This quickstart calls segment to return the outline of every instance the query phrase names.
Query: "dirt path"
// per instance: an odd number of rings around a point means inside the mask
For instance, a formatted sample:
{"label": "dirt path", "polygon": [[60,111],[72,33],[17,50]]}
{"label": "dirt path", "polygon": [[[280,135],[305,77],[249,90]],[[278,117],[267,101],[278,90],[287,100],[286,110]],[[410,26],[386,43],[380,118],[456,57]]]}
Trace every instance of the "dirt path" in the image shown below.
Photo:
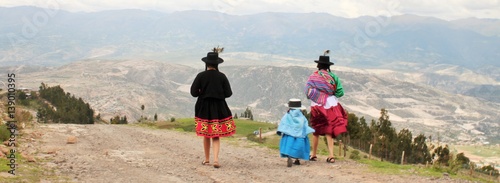
{"label": "dirt path", "polygon": [[[334,164],[328,164],[322,160],[327,157],[318,157],[322,161],[312,162],[306,162],[290,168],[286,167],[286,160],[279,157],[278,151],[256,146],[242,139],[222,139],[220,159],[221,168],[216,169],[211,166],[201,165],[203,157],[202,139],[191,133],[154,129],[125,125],[80,125],[53,124],[37,126],[35,130],[29,133],[40,133],[41,137],[33,141],[35,157],[40,160],[45,159],[49,161],[42,165],[56,169],[56,174],[67,177],[74,182],[197,182],[304,182],[312,183],[318,182],[334,182],[338,183],[349,182],[366,182],[375,183],[398,182],[454,182],[447,178],[436,179],[414,176],[395,176],[380,175],[368,171],[364,165],[348,160],[338,161]],[[67,144],[67,138],[72,135],[78,138],[76,144]]]}

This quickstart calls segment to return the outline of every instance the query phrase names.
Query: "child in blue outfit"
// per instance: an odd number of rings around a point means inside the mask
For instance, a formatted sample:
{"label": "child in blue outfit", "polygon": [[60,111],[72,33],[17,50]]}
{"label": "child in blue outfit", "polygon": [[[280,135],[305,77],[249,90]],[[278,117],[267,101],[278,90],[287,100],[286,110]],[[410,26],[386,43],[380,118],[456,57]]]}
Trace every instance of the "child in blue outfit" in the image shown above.
{"label": "child in blue outfit", "polygon": [[[287,112],[282,118],[278,126],[277,134],[282,136],[279,147],[280,149],[280,157],[287,158],[287,166],[291,168],[292,164],[300,165],[299,159],[309,160],[310,146],[308,135],[309,133],[313,133],[315,130],[308,126],[308,121],[301,111],[306,109],[302,106],[300,99],[290,99],[287,106],[289,108]],[[296,160],[293,162],[292,158]]]}

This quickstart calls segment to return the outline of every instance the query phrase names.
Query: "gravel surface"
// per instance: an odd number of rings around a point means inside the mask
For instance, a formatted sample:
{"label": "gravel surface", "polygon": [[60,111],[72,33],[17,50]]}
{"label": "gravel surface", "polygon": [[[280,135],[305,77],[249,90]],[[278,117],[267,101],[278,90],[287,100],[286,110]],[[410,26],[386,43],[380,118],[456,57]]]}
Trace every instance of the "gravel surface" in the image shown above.
{"label": "gravel surface", "polygon": [[[300,165],[286,167],[286,159],[279,157],[279,151],[257,146],[253,143],[243,139],[227,138],[222,138],[221,143],[220,160],[221,168],[216,169],[208,165],[200,165],[204,158],[202,142],[202,138],[192,133],[156,129],[127,125],[97,125],[43,124],[27,132],[40,135],[31,142],[33,156],[38,160],[45,159],[43,166],[55,169],[57,175],[68,177],[70,181],[81,182],[187,182],[257,182],[302,182],[315,183],[334,182],[338,183],[349,182],[365,182],[376,183],[399,182],[459,182],[444,176],[440,178],[432,178],[409,175],[381,175],[369,171],[365,165],[349,160],[338,160],[333,165],[325,162],[326,157],[320,156],[316,162],[304,162]],[[77,143],[69,144],[67,142],[69,136],[76,136]]]}

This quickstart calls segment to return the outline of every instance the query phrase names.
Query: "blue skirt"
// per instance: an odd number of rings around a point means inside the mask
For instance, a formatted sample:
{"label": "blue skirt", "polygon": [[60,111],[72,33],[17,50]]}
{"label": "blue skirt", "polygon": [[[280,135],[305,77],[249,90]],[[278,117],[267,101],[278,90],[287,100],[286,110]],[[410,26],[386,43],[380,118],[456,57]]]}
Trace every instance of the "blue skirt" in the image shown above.
{"label": "blue skirt", "polygon": [[300,159],[309,160],[310,148],[310,144],[309,139],[307,136],[304,138],[298,138],[283,134],[282,138],[280,141],[280,147],[279,145],[280,151],[280,156],[283,157],[287,157]]}

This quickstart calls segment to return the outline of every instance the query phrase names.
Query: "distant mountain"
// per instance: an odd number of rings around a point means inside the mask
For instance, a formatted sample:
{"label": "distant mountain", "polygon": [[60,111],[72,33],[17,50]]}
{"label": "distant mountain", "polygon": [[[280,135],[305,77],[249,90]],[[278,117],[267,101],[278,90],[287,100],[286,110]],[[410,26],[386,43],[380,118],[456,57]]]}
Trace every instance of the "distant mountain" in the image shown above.
{"label": "distant mountain", "polygon": [[[359,116],[365,116],[368,122],[379,117],[381,107],[389,111],[390,119],[398,129],[409,128],[416,134],[421,133],[435,136],[439,133],[443,141],[454,142],[499,142],[500,103],[496,101],[489,101],[473,97],[450,93],[423,83],[428,76],[419,72],[402,72],[379,69],[356,69],[344,67],[333,67],[334,72],[338,74],[345,88],[346,95],[339,100],[350,111]],[[112,61],[108,60],[85,60],[54,68],[37,68],[29,69],[25,66],[6,69],[0,69],[2,73],[8,71],[18,73],[18,87],[37,88],[42,81],[50,86],[60,85],[68,92],[84,99],[105,119],[118,115],[126,115],[129,121],[134,121],[142,115],[152,117],[156,112],[161,120],[173,117],[192,117],[195,100],[189,93],[189,88],[195,75],[202,70],[202,66],[197,68],[155,61],[135,60]],[[281,67],[271,66],[239,66],[221,65],[219,69],[228,76],[235,94],[227,100],[234,114],[241,114],[248,106],[252,110],[256,120],[272,122],[278,121],[286,109],[283,105],[291,98],[301,98],[307,106],[309,103],[302,92],[307,78],[315,68],[294,66]],[[470,72],[466,69],[448,69],[449,82],[461,83],[459,75]],[[481,75],[467,77],[472,80],[487,78]],[[465,91],[468,92],[475,91],[480,85]],[[498,88],[484,88],[488,90],[498,92]],[[140,105],[146,105],[143,114]]]}
{"label": "distant mountain", "polygon": [[467,19],[462,19],[451,21],[452,23],[460,29],[467,29],[476,32],[480,33],[486,36],[493,36],[500,37],[500,20],[498,19],[487,19],[469,18],[465,18]]}
{"label": "distant mountain", "polygon": [[[258,60],[267,64],[283,61],[301,64],[314,59],[326,49],[330,49],[337,65],[368,68],[373,67],[391,67],[394,63],[405,62],[415,63],[424,66],[438,64],[456,65],[473,68],[480,68],[493,65],[498,68],[500,55],[500,30],[498,30],[498,20],[476,20],[446,21],[434,18],[409,15],[386,17],[363,17],[352,19],[338,17],[323,13],[267,13],[239,16],[207,11],[185,11],[170,13],[136,10],[117,10],[88,13],[72,13],[61,10],[50,10],[33,7],[0,8],[0,64],[5,65],[17,65],[21,64],[57,66],[84,59],[148,59],[164,61],[171,63],[186,63],[195,61],[212,47],[219,45],[226,48],[227,53],[235,55],[234,59],[243,62]],[[476,24],[482,28],[476,29]]]}

